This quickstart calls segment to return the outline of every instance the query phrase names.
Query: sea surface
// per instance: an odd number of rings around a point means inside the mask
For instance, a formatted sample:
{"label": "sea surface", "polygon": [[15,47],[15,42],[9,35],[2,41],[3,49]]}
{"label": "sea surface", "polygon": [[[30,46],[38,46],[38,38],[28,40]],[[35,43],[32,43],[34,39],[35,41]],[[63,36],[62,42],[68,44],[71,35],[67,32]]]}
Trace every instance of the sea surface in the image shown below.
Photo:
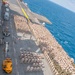
{"label": "sea surface", "polygon": [[32,11],[47,17],[52,23],[52,25],[50,25],[46,24],[46,28],[49,30],[59,43],[61,46],[62,44],[62,46],[67,53],[72,59],[73,57],[75,61],[75,13],[69,10],[54,3],[48,0],[24,0],[24,3],[25,1],[28,5],[28,6]]}

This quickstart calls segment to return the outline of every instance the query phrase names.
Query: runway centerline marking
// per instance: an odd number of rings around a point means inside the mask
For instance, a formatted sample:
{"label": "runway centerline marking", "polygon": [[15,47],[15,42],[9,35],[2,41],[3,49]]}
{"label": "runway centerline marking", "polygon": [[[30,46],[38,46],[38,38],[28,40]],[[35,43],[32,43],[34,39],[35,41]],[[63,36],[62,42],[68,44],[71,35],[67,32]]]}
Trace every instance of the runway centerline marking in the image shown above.
{"label": "runway centerline marking", "polygon": [[16,65],[18,65],[18,62],[16,58],[15,57]]}
{"label": "runway centerline marking", "polygon": [[[14,54],[16,54],[16,51],[14,47]],[[14,42],[13,41],[13,43],[14,43]]]}

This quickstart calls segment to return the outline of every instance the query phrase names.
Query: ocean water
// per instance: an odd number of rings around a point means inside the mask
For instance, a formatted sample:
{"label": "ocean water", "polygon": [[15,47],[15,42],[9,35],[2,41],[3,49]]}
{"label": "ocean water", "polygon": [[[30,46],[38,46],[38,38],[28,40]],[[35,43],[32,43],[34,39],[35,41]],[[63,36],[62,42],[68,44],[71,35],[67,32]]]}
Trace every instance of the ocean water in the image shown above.
{"label": "ocean water", "polygon": [[51,2],[52,1],[46,0],[24,0],[24,3],[25,1],[28,5],[28,6],[32,11],[47,17],[52,23],[52,25],[50,25],[46,24],[46,28],[49,30],[59,43],[61,46],[62,44],[62,46],[67,53],[70,57],[74,58],[75,61],[75,13],[67,9],[56,4]]}

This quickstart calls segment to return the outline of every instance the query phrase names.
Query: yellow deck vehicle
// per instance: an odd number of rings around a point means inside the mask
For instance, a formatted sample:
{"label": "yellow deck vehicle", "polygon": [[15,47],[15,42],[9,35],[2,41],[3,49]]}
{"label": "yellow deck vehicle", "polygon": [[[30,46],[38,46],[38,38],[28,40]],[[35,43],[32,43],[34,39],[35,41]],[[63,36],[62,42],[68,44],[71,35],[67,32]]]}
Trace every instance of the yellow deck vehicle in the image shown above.
{"label": "yellow deck vehicle", "polygon": [[6,58],[3,62],[2,67],[5,72],[9,74],[10,73],[12,72],[12,62],[11,58]]}

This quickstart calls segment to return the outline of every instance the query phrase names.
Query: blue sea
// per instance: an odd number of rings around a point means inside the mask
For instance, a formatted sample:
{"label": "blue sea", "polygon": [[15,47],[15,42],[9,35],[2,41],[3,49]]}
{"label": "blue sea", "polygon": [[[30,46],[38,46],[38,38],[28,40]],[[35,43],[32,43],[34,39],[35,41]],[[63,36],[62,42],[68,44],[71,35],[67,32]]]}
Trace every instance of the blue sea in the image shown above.
{"label": "blue sea", "polygon": [[62,44],[62,46],[67,53],[72,59],[73,57],[75,61],[75,13],[69,10],[54,3],[48,0],[24,0],[24,3],[25,1],[28,5],[28,6],[32,11],[44,16],[46,16],[52,23],[52,25],[50,25],[46,24],[46,28],[49,30],[59,43],[61,46]]}

